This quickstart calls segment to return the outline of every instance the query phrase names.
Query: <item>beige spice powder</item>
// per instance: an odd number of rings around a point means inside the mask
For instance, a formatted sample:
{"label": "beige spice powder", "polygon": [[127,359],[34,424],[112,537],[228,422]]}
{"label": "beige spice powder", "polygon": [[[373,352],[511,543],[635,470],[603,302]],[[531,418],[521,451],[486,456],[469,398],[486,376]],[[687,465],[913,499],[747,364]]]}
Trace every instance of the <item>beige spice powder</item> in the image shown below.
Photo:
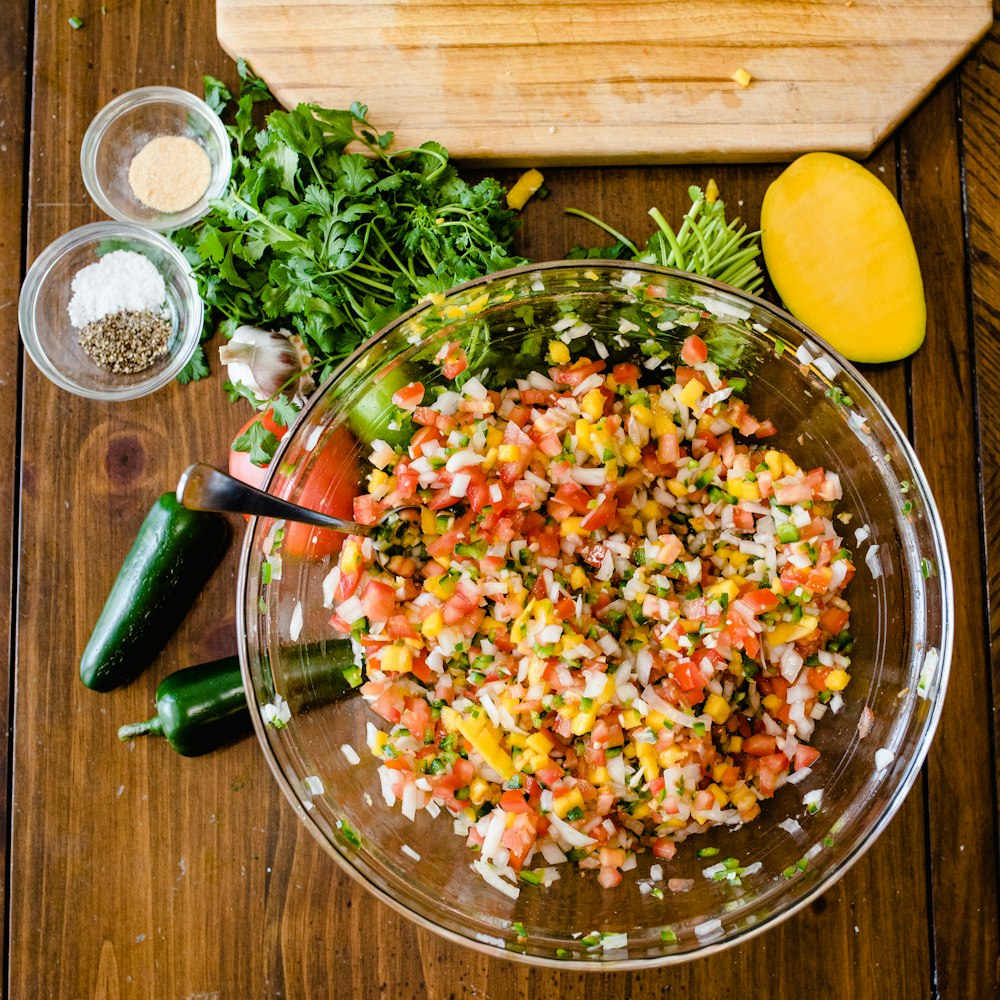
{"label": "beige spice powder", "polygon": [[128,173],[129,183],[137,199],[149,208],[166,213],[183,211],[197,202],[206,191],[211,179],[211,162],[205,150],[194,140],[184,136],[158,136],[148,142],[132,159]]}

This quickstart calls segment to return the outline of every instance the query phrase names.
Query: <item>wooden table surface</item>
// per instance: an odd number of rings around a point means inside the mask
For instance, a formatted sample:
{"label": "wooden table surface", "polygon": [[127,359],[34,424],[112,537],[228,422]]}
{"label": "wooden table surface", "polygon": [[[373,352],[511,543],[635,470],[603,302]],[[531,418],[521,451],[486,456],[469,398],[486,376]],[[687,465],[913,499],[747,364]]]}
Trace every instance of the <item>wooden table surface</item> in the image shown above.
{"label": "wooden table surface", "polygon": [[[957,635],[943,720],[920,779],[884,835],[846,877],[803,912],[743,946],[672,969],[583,976],[488,959],[417,930],[348,879],[298,824],[251,739],[199,760],[180,759],[157,741],[118,744],[116,726],[148,715],[157,681],[168,671],[235,650],[235,545],[168,648],[145,675],[124,689],[102,696],[81,687],[76,664],[108,587],[151,501],[194,459],[224,462],[228,442],[247,413],[227,403],[219,377],[127,404],[90,403],[52,387],[19,349],[15,304],[25,268],[51,239],[100,215],[85,193],[78,166],[81,137],[95,112],[117,94],[143,84],[168,83],[199,91],[204,72],[234,81],[234,68],[215,42],[212,4],[166,0],[42,1],[6,7],[0,55],[0,446],[8,456],[0,480],[0,511],[10,532],[0,551],[0,643],[12,650],[9,683],[0,687],[0,770],[5,776],[5,980],[10,998],[63,998],[600,997],[946,998],[960,1000],[999,997],[997,697],[1000,693],[1000,391],[1000,28],[992,33],[871,158],[869,165],[896,193],[913,229],[930,307],[927,342],[911,360],[866,371],[910,435],[938,498],[954,563]],[[634,236],[648,232],[647,208],[655,203],[672,219],[684,209],[686,185],[716,177],[725,198],[755,224],[764,190],[781,166],[568,169],[549,172],[550,199],[530,204],[519,248],[533,259],[553,258],[596,233],[561,210],[582,205]]]}

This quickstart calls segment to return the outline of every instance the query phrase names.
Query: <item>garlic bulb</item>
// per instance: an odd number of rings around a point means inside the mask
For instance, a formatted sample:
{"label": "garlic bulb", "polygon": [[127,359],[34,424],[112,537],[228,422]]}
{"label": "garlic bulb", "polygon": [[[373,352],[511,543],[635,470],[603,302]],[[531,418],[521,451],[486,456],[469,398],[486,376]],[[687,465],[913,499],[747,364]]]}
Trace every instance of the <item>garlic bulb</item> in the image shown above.
{"label": "garlic bulb", "polygon": [[229,382],[247,387],[261,403],[281,391],[292,397],[303,397],[315,388],[312,378],[305,370],[311,361],[302,339],[286,330],[270,331],[245,325],[238,327],[230,341],[219,349],[219,360],[227,366]]}

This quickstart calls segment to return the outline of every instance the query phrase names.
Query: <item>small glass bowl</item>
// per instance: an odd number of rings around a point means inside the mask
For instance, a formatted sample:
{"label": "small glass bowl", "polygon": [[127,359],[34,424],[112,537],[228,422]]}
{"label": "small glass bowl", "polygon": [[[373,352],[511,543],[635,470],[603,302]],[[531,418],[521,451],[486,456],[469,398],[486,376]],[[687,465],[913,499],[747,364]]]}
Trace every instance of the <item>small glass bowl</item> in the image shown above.
{"label": "small glass bowl", "polygon": [[[203,305],[188,263],[181,252],[166,238],[134,224],[100,222],[73,229],[50,244],[33,263],[22,286],[19,303],[19,323],[23,344],[34,362],[51,381],[62,388],[86,398],[109,401],[134,399],[151,393],[172,381],[189,361],[199,343],[203,320]],[[129,250],[143,254],[153,263],[164,279],[172,331],[167,352],[148,368],[133,374],[112,373],[95,363],[81,347],[68,313],[74,275],[82,268],[97,261],[103,254],[115,250]]]}
{"label": "small glass bowl", "polygon": [[[163,86],[151,86],[130,91],[113,100],[98,113],[86,132],[81,149],[81,169],[86,188],[97,205],[112,218],[160,231],[171,231],[191,224],[206,214],[210,201],[224,193],[230,179],[232,160],[228,136],[219,116],[202,100],[185,90]],[[129,168],[134,156],[149,142],[158,136],[185,136],[197,142],[207,154],[211,165],[210,180],[204,193],[186,209],[174,212],[162,212],[148,206],[136,197],[129,180]]]}

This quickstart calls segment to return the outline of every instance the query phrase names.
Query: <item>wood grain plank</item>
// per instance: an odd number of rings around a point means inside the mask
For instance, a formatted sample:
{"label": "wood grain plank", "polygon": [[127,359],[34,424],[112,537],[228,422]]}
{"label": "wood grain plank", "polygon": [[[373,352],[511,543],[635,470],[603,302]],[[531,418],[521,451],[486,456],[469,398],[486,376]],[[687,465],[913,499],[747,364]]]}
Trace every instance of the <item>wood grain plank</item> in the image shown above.
{"label": "wood grain plank", "polygon": [[[483,163],[583,164],[776,159],[818,147],[867,156],[988,28],[989,0],[966,0],[961,4],[775,0],[754,4],[750,18],[745,3],[661,2],[630,7],[592,0],[551,4],[547,0],[361,3],[308,0],[218,0],[218,34],[225,51],[246,58],[286,106],[305,101],[339,108],[363,98],[386,129],[395,130],[405,145],[417,145],[431,134],[463,159]],[[730,75],[743,66],[754,78],[748,89],[735,85]]]}
{"label": "wood grain plank", "polygon": [[[10,723],[12,714],[14,617],[16,582],[16,517],[18,484],[19,408],[21,393],[21,357],[17,312],[18,289],[23,276],[22,254],[26,104],[31,45],[29,10],[23,6],[10,12],[0,49],[0,93],[4,94],[0,171],[6,182],[0,187],[0,453],[9,456],[0,475],[0,511],[4,512],[5,539],[0,546],[0,580],[5,581],[0,593],[0,655],[10,666],[0,679],[0,773],[3,777],[3,792],[0,801],[0,821],[4,830],[9,828],[10,762]],[[0,849],[0,889],[7,900],[9,861],[6,836]],[[0,915],[0,939],[6,940],[8,927],[7,906]]]}
{"label": "wood grain plank", "polygon": [[[978,419],[976,442],[981,499],[981,526],[985,556],[984,588],[988,611],[985,634],[988,638],[989,673],[992,717],[993,801],[1000,799],[1000,584],[1000,514],[992,500],[1000,486],[1000,444],[994,431],[1000,420],[1000,191],[993,175],[1000,160],[1000,31],[995,24],[989,35],[966,62],[960,78],[963,115],[962,131],[968,219],[970,280],[972,300],[972,357],[976,412]],[[994,972],[995,995],[1000,994],[1000,968]]]}
{"label": "wood grain plank", "polygon": [[[997,899],[997,826],[981,821],[982,803],[993,800],[994,784],[988,768],[970,768],[959,787],[954,778],[954,759],[968,747],[978,747],[985,758],[991,743],[990,676],[981,579],[967,568],[982,566],[982,543],[979,533],[980,500],[977,479],[977,425],[970,348],[965,260],[954,249],[963,245],[962,221],[955,208],[962,198],[954,81],[942,85],[900,132],[902,189],[900,195],[916,243],[927,290],[929,332],[924,346],[913,358],[913,438],[942,517],[955,576],[955,645],[945,709],[926,766],[928,794],[935,960],[938,994],[941,998],[990,997],[1000,986],[995,960],[1000,951]],[[969,954],[988,956],[985,963],[969,963]]]}

